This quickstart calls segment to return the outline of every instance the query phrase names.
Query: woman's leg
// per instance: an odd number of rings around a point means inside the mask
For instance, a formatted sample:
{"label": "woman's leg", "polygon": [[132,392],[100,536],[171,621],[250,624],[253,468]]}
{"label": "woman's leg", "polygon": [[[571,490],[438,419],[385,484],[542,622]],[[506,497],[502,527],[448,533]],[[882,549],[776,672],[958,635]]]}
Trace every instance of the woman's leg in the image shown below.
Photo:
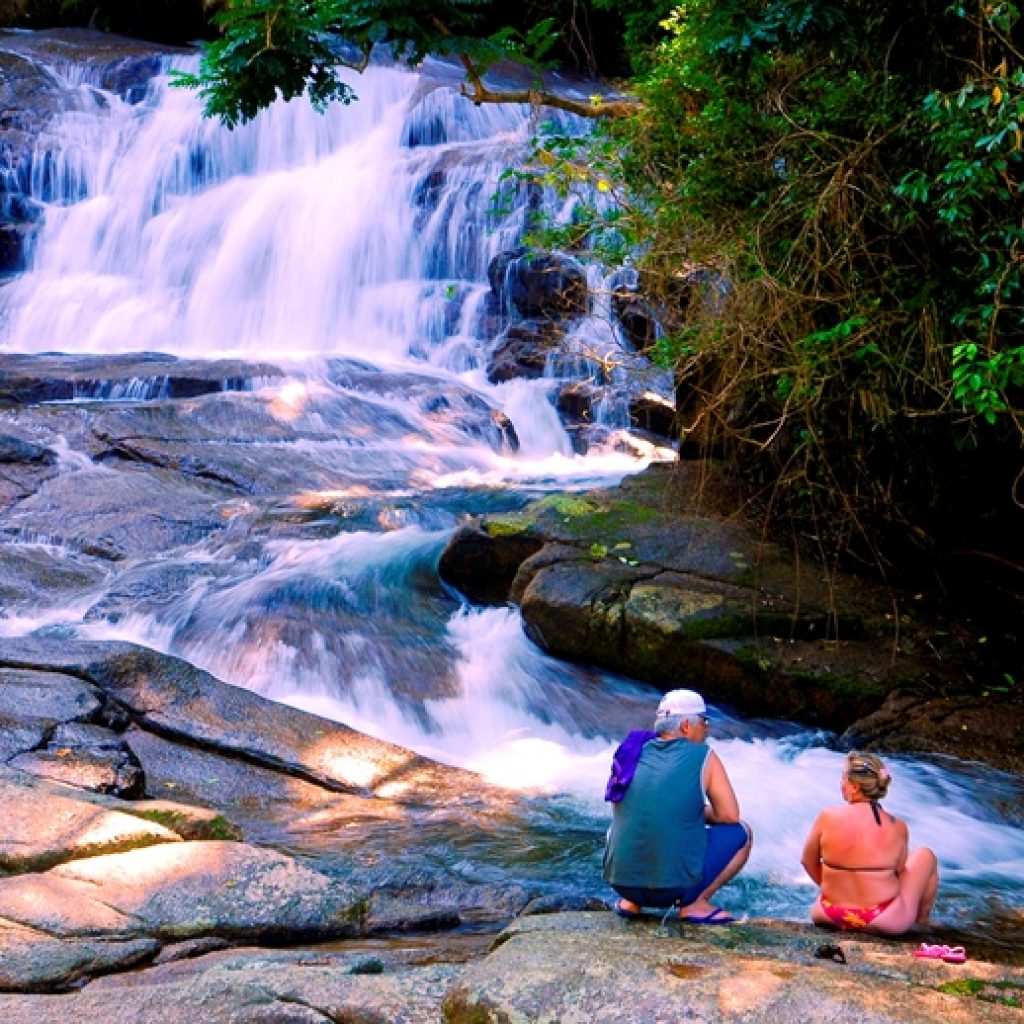
{"label": "woman's leg", "polygon": [[908,903],[916,906],[915,924],[929,925],[929,917],[936,899],[938,884],[938,873],[937,860],[933,852],[928,848],[923,847],[910,852],[904,872],[900,877],[901,893]]}
{"label": "woman's leg", "polygon": [[929,916],[935,901],[938,887],[938,873],[936,857],[930,849],[922,847],[912,851],[908,857],[904,870],[899,877],[900,892],[896,900],[874,920],[869,930],[880,934],[893,935],[903,934],[914,925],[928,926]]}

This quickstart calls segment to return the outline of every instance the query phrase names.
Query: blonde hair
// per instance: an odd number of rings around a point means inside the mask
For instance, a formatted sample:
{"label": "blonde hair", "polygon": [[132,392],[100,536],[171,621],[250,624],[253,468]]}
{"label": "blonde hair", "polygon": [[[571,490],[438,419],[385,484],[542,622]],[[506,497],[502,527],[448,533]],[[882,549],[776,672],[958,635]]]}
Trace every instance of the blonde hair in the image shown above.
{"label": "blonde hair", "polygon": [[847,756],[845,770],[846,777],[859,787],[864,796],[871,801],[877,801],[885,798],[891,779],[888,769],[879,757],[870,753],[851,751]]}

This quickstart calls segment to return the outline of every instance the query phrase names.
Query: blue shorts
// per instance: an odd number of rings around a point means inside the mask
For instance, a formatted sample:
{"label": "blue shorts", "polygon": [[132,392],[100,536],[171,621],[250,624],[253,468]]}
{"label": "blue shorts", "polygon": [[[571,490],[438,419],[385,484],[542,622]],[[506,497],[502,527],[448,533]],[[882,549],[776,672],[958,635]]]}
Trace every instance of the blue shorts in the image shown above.
{"label": "blue shorts", "polygon": [[655,888],[620,886],[612,886],[621,897],[642,907],[665,908],[678,904],[685,906],[695,901],[698,897],[724,870],[733,858],[749,842],[749,833],[743,824],[713,824],[707,826],[707,843],[701,877],[697,883],[683,888]]}

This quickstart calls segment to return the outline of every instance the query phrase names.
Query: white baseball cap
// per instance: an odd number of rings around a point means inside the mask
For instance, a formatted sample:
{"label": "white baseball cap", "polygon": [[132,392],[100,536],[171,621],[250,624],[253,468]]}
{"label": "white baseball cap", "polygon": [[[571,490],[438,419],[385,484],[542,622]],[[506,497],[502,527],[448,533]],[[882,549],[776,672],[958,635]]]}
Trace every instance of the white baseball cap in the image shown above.
{"label": "white baseball cap", "polygon": [[656,720],[672,716],[677,716],[687,717],[700,715],[707,716],[708,710],[704,698],[698,692],[688,689],[677,689],[665,693],[661,700],[656,715]]}

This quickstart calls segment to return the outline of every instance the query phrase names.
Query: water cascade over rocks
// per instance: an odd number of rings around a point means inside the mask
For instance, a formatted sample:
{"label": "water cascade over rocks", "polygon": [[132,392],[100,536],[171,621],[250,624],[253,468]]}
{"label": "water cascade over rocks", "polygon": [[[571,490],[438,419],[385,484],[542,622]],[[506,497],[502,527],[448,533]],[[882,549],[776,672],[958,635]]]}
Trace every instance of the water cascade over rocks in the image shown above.
{"label": "water cascade over rocks", "polygon": [[[626,679],[549,658],[525,638],[517,610],[468,606],[440,582],[435,567],[445,542],[466,512],[513,510],[544,493],[611,483],[671,454],[671,418],[650,411],[672,388],[624,336],[611,295],[623,278],[564,254],[528,254],[521,247],[531,212],[573,215],[559,197],[509,182],[502,172],[522,161],[540,118],[528,108],[472,105],[459,95],[456,71],[431,60],[419,71],[377,65],[353,82],[360,101],[317,115],[305,103],[279,104],[234,133],[203,119],[196,96],[170,87],[165,72],[194,56],[98,50],[95,36],[0,34],[3,96],[21,112],[1,125],[0,364],[0,636],[131,641],[180,657],[226,681],[517,788],[551,796],[525,857],[505,837],[485,838],[451,869],[466,877],[520,881],[570,894],[600,892],[599,859],[607,815],[601,796],[612,748],[626,730],[646,726],[657,693]],[[892,808],[940,855],[945,887],[939,914],[973,922],[1021,901],[1024,855],[1018,779],[956,763],[895,758]],[[715,739],[759,839],[739,897],[748,913],[801,918],[811,895],[798,866],[800,845],[815,812],[837,794],[841,756],[828,748],[829,736],[782,723],[729,718]]]}

